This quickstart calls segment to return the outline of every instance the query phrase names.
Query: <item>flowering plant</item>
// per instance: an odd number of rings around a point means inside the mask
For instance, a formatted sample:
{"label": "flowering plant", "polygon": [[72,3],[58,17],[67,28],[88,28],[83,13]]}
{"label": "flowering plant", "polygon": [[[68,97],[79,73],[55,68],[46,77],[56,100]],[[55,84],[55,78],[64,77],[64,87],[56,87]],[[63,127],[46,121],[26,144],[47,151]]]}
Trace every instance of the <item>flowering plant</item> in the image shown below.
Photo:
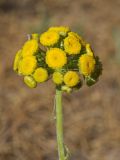
{"label": "flowering plant", "polygon": [[14,64],[13,68],[18,74],[24,76],[24,80],[25,84],[31,88],[35,88],[38,83],[43,83],[51,78],[56,87],[56,122],[57,140],[58,144],[59,160],[64,160],[68,159],[68,152],[64,145],[63,141],[62,106],[62,93],[63,91],[67,92],[71,92],[77,90],[81,88],[84,82],[89,86],[90,86],[96,83],[102,71],[102,65],[98,57],[95,56],[93,51],[91,48],[90,44],[85,41],[81,36],[76,33],[71,31],[68,27],[64,27],[51,27],[45,32],[40,35],[38,34],[33,34],[29,35],[29,39],[25,43],[22,48],[17,53],[15,57]]}

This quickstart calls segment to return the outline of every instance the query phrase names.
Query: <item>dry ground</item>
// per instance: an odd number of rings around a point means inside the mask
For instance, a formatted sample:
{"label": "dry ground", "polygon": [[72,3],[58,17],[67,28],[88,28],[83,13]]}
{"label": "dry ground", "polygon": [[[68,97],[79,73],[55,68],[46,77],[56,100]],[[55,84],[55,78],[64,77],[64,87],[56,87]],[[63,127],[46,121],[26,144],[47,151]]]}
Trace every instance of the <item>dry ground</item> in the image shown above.
{"label": "dry ground", "polygon": [[75,1],[69,0],[25,0],[21,1],[17,0],[0,0],[0,80],[0,160],[57,160],[57,151],[55,129],[55,123],[53,117],[53,104],[55,89],[51,81],[46,83],[47,84],[40,85],[35,89],[32,90],[28,88],[23,84],[22,79],[15,74],[12,69],[13,59],[17,50],[19,49],[26,39],[26,34],[33,32],[41,32],[51,25],[68,25],[74,30],[84,35],[84,38],[92,44],[96,55],[100,57],[103,63],[103,74],[100,78],[100,81],[94,86],[89,88],[84,86],[81,90],[72,94],[64,94],[64,121],[65,141],[71,152],[71,160],[120,160],[120,37],[120,0],[73,0]]}

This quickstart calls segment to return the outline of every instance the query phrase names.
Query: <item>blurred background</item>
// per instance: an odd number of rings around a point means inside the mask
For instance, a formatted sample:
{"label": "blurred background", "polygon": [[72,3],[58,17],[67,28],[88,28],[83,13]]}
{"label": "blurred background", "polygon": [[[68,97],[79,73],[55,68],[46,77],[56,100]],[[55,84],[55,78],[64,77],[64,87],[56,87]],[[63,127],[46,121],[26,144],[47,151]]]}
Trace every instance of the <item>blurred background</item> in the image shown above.
{"label": "blurred background", "polygon": [[13,61],[16,51],[21,48],[21,47],[26,40],[26,34],[36,32],[40,33],[46,30],[49,26],[62,25],[69,26],[72,30],[77,32],[83,36],[87,41],[91,43],[96,55],[98,55],[103,63],[103,73],[98,83],[89,88],[85,86],[79,91],[72,94],[64,94],[63,98],[64,114],[64,130],[65,142],[70,150],[72,155],[70,160],[120,160],[120,0],[114,0],[50,0],[0,0],[0,160],[57,160],[57,150],[55,129],[54,112],[53,112],[55,88],[51,81],[44,84],[40,85],[35,89],[30,89],[25,86],[22,80],[22,78],[15,74],[12,69]]}

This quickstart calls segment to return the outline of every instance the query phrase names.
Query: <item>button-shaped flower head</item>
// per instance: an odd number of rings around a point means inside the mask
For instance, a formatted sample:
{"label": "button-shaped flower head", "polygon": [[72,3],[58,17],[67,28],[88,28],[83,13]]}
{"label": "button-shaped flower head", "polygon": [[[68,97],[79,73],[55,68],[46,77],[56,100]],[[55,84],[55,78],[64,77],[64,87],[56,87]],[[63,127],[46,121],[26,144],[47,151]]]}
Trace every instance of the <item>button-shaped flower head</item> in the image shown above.
{"label": "button-shaped flower head", "polygon": [[66,54],[62,49],[56,48],[52,48],[46,52],[46,62],[48,65],[50,67],[54,69],[60,68],[64,66],[67,62],[67,59]]}
{"label": "button-shaped flower head", "polygon": [[22,54],[23,57],[28,56],[35,55],[38,50],[38,44],[37,40],[33,39],[31,40],[29,40],[23,45]]}
{"label": "button-shaped flower head", "polygon": [[68,53],[69,55],[76,54],[80,54],[81,46],[81,44],[75,36],[69,36],[65,38],[64,41],[64,48],[67,54]]}
{"label": "button-shaped flower head", "polygon": [[77,85],[79,83],[80,79],[80,78],[77,72],[73,71],[69,71],[65,73],[67,74],[64,75],[64,83],[69,87],[73,87]]}
{"label": "button-shaped flower head", "polygon": [[45,33],[41,34],[40,39],[40,43],[45,46],[53,46],[58,42],[60,37],[58,33],[54,31],[46,31],[48,32],[43,32]]}
{"label": "button-shaped flower head", "polygon": [[14,61],[13,68],[14,71],[18,71],[18,67],[21,59],[21,50],[20,50],[16,53]]}
{"label": "button-shaped flower head", "polygon": [[32,74],[37,66],[37,61],[35,56],[28,56],[30,57],[25,57],[20,61],[18,69],[20,74],[24,75],[28,75]]}
{"label": "button-shaped flower head", "polygon": [[53,73],[53,78],[52,78],[54,83],[58,85],[62,84],[63,82],[63,74],[59,72],[57,72],[57,71]]}
{"label": "button-shaped flower head", "polygon": [[67,34],[70,30],[70,28],[68,27],[61,26],[59,27],[51,27],[50,26],[49,31],[54,31],[61,35],[62,36],[66,36]]}
{"label": "button-shaped flower head", "polygon": [[38,81],[39,83],[42,82],[46,81],[48,77],[48,73],[47,70],[41,67],[40,67],[36,69],[33,75],[33,76],[37,83]]}
{"label": "button-shaped flower head", "polygon": [[95,68],[95,62],[96,64],[94,57],[87,54],[82,54],[84,55],[80,56],[78,64],[81,75],[82,74],[85,76],[91,75],[92,71],[93,72]]}

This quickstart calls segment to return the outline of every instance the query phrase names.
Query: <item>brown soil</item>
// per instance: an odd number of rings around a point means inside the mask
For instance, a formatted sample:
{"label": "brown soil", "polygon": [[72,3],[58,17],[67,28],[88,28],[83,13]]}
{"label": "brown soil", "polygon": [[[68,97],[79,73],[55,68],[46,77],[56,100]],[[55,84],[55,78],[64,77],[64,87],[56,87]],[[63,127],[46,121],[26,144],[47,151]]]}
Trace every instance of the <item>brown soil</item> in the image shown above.
{"label": "brown soil", "polygon": [[57,160],[57,152],[55,128],[55,124],[53,111],[55,88],[51,81],[44,84],[40,85],[35,89],[28,89],[23,83],[22,78],[16,75],[12,70],[13,60],[16,52],[22,45],[26,39],[26,34],[33,32],[40,32],[44,30],[49,26],[54,25],[69,25],[73,30],[82,34],[86,40],[92,44],[95,54],[99,56],[103,63],[103,73],[98,83],[92,87],[89,88],[85,86],[79,91],[72,94],[64,94],[63,98],[64,110],[64,129],[65,141],[71,152],[71,160],[120,160],[120,55],[120,29],[120,0],[73,0],[40,0],[26,0],[22,1],[16,0],[1,0],[0,3],[0,75],[0,154],[0,160]]}

